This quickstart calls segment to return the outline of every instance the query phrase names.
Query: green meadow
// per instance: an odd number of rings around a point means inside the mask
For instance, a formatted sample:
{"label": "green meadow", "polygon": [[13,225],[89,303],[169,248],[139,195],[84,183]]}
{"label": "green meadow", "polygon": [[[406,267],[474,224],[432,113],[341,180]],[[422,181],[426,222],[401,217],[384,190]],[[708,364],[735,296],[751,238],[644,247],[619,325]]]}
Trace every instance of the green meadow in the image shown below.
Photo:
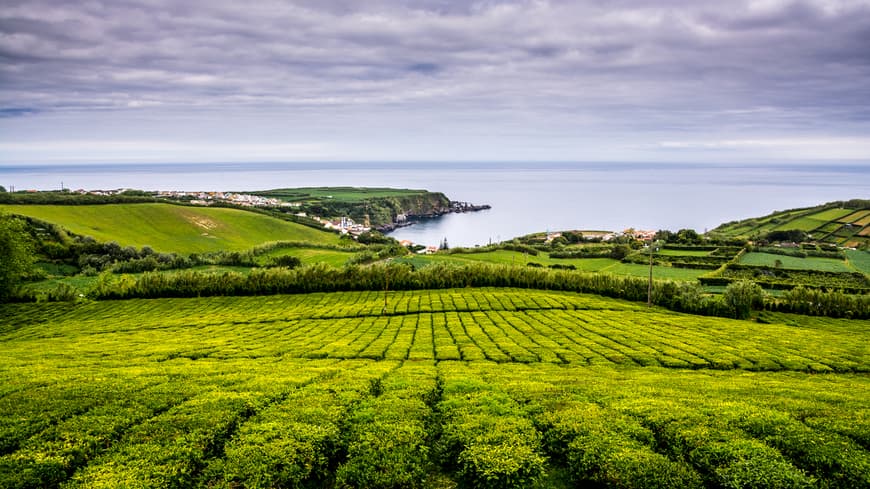
{"label": "green meadow", "polygon": [[[508,250],[497,250],[477,253],[440,253],[432,255],[422,255],[410,258],[401,258],[400,261],[408,262],[418,266],[424,266],[434,263],[448,263],[463,264],[477,262],[483,262],[507,265],[526,265],[532,263],[547,267],[552,266],[574,266],[576,270],[591,272],[599,272],[638,277],[647,277],[649,273],[649,267],[643,264],[623,263],[618,260],[607,258],[572,258],[564,259],[550,258],[548,254],[544,252],[534,255]],[[690,281],[708,272],[707,270],[689,269],[655,265],[653,269],[654,278]]]}
{"label": "green meadow", "polygon": [[338,235],[260,214],[236,209],[183,206],[158,203],[138,204],[84,205],[0,205],[0,211],[32,217],[61,226],[76,234],[90,236],[99,241],[114,241],[123,246],[141,247],[147,245],[157,251],[187,254],[226,250],[235,251],[245,250],[268,241],[303,241],[321,244],[336,244],[340,241]]}
{"label": "green meadow", "polygon": [[352,203],[357,202],[362,202],[369,199],[382,198],[404,197],[416,195],[423,195],[429,192],[424,190],[364,187],[309,187],[305,188],[274,189],[256,192],[253,194],[281,199],[290,202],[329,200]]}
{"label": "green meadow", "polygon": [[751,252],[741,256],[739,263],[746,265],[773,267],[779,266],[786,269],[809,270],[816,270],[830,272],[849,272],[860,271],[852,268],[843,260],[831,258],[809,257],[796,257],[776,254],[756,252]]}

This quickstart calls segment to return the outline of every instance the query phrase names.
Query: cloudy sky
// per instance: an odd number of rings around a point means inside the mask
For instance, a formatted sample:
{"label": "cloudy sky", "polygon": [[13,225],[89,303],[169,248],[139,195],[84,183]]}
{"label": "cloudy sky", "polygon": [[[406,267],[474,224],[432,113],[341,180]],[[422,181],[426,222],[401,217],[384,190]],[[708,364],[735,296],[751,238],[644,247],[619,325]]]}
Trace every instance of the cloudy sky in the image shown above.
{"label": "cloudy sky", "polygon": [[308,1],[4,0],[0,21],[0,165],[24,163],[390,160],[401,161],[599,161],[758,162],[856,160],[870,163],[870,0],[725,0],[706,3],[694,0],[482,1],[312,0]]}

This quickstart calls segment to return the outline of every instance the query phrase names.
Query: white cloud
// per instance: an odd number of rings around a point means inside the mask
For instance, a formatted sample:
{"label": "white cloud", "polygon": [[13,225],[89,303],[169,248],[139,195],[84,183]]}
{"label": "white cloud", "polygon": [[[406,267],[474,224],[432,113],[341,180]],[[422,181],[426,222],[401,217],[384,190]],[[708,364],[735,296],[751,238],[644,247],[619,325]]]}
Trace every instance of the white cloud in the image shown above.
{"label": "white cloud", "polygon": [[806,160],[870,159],[870,137],[824,137],[808,136],[797,138],[741,139],[711,140],[674,141],[664,141],[658,144],[662,148],[680,150],[706,150],[750,153],[768,158],[781,158]]}

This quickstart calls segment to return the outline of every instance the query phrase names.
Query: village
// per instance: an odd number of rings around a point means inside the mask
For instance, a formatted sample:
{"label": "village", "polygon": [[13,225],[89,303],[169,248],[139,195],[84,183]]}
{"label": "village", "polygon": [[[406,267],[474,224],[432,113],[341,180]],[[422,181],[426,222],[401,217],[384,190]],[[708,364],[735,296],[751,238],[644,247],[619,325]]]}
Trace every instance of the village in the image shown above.
{"label": "village", "polygon": [[[184,201],[192,205],[208,206],[217,203],[223,203],[248,207],[268,207],[299,208],[302,204],[298,202],[286,202],[276,198],[269,198],[255,195],[231,192],[207,191],[178,191],[170,190],[154,192],[155,197]],[[373,231],[369,222],[358,223],[348,216],[330,219],[309,215],[304,212],[295,212],[296,216],[309,218],[319,223],[326,229],[336,231],[343,235],[349,235],[357,239],[361,234]],[[584,237],[609,241],[621,236],[629,236],[642,241],[652,241],[657,231],[628,228],[622,232],[598,231],[583,231]],[[103,196],[119,195],[130,190],[125,188],[109,190],[89,190],[79,189],[72,193]],[[480,208],[489,208],[489,206],[475,206],[461,202],[453,202],[454,212],[463,212]],[[400,226],[409,224],[406,214],[398,214],[395,219],[394,225]],[[440,250],[437,246],[420,247],[417,253],[430,254]],[[562,232],[547,232],[545,242],[549,243],[562,236]],[[407,240],[400,240],[401,245],[410,248],[417,244]]]}

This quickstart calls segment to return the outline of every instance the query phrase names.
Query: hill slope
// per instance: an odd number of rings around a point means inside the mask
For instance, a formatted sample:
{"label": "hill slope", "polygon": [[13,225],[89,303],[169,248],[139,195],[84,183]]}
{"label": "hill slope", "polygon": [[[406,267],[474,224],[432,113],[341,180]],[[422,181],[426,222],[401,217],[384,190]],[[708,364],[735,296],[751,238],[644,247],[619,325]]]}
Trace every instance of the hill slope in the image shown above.
{"label": "hill slope", "polygon": [[850,247],[857,247],[870,242],[870,201],[857,199],[843,202],[833,202],[813,207],[775,212],[767,216],[730,222],[719,226],[708,233],[714,236],[752,238],[761,236],[774,231],[788,231],[795,230],[807,233],[812,240]]}
{"label": "hill slope", "polygon": [[689,489],[732,487],[869,487],[870,386],[866,328],[862,322],[769,314],[768,324],[676,314],[591,295],[507,289],[458,289],[391,293],[385,315],[383,293],[361,292],[283,296],[108,301],[79,304],[0,304],[0,472],[2,487],[324,487],[466,487],[485,488],[650,487]]}
{"label": "hill slope", "polygon": [[0,211],[32,217],[61,226],[76,234],[90,236],[100,241],[115,241],[124,246],[130,245],[138,247],[148,245],[157,251],[185,253],[197,253],[224,250],[243,250],[267,241],[305,241],[315,243],[337,243],[339,239],[337,235],[267,216],[237,209],[194,207],[155,203],[137,204],[72,205],[0,205]]}

